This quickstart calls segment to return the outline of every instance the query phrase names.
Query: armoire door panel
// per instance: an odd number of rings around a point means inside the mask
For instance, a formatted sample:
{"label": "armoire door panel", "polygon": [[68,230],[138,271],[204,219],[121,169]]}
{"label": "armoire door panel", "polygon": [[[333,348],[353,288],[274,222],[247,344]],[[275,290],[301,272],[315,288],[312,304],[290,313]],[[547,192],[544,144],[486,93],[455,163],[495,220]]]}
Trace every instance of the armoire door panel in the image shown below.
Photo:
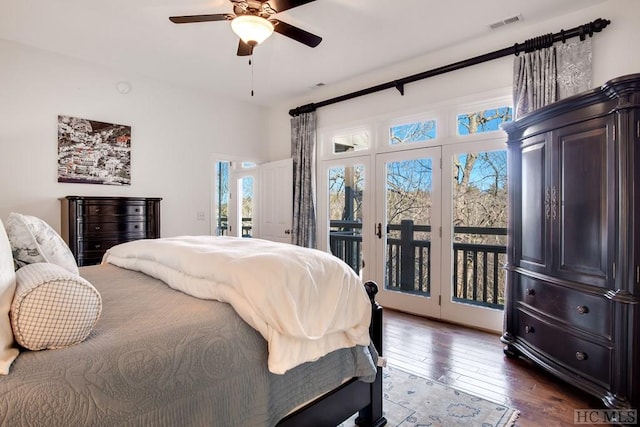
{"label": "armoire door panel", "polygon": [[547,242],[548,238],[547,221],[550,212],[546,211],[548,207],[545,201],[545,190],[548,186],[545,172],[546,150],[546,144],[544,140],[527,146],[522,149],[521,168],[522,172],[521,207],[521,213],[522,217],[520,246],[521,250],[521,264],[538,271],[545,271],[547,264]]}
{"label": "armoire door panel", "polygon": [[554,240],[558,243],[556,260],[559,275],[565,278],[604,287],[608,285],[610,264],[608,257],[612,252],[608,250],[609,238],[608,233],[612,230],[613,219],[608,216],[608,205],[613,202],[609,189],[612,185],[608,172],[616,165],[608,165],[607,136],[607,120],[597,119],[578,126],[565,128],[558,134],[559,166],[559,180],[556,191],[558,214],[558,219],[554,224],[557,228],[558,239]]}

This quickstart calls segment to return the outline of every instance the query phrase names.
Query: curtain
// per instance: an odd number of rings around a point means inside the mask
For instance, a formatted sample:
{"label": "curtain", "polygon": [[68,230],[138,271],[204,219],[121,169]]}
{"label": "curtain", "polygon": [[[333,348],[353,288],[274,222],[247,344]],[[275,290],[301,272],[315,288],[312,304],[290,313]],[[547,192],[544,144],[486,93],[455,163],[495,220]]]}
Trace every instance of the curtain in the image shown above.
{"label": "curtain", "polygon": [[301,114],[291,119],[291,149],[293,161],[293,176],[294,194],[292,243],[300,246],[316,248],[316,223],[314,182],[315,172],[316,130],[316,111],[308,113]]}
{"label": "curtain", "polygon": [[514,119],[548,104],[582,92],[591,88],[592,74],[592,48],[591,37],[582,41],[567,43],[559,43],[550,47],[518,55],[514,61],[514,76],[513,93]]}

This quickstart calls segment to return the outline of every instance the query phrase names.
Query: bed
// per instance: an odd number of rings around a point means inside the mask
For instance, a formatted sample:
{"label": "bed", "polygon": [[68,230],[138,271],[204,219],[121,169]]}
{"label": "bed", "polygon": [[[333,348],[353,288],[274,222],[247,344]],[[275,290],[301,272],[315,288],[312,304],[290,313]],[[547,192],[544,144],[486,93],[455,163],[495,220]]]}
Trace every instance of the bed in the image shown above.
{"label": "bed", "polygon": [[[369,282],[363,285],[371,311],[371,321],[367,326],[372,338],[368,344],[335,349],[314,360],[282,365],[282,354],[289,358],[288,350],[284,349],[277,360],[272,360],[280,341],[270,339],[278,332],[271,331],[266,339],[243,309],[237,310],[233,303],[194,297],[155,276],[164,277],[156,271],[141,271],[116,265],[105,256],[104,264],[80,268],[77,275],[92,286],[100,297],[101,306],[98,320],[81,342],[60,348],[33,351],[22,348],[5,375],[0,377],[0,425],[21,426],[122,425],[186,426],[336,426],[358,411],[357,425],[380,426],[387,424],[382,412],[382,375],[377,363],[381,348],[382,310],[375,302],[376,284]],[[18,291],[22,282],[42,281],[23,272],[43,267],[44,262],[35,262],[17,269]],[[0,300],[0,317],[6,306],[7,260],[0,262],[0,283],[5,282],[4,303]],[[4,230],[0,221],[0,253],[6,249]],[[0,353],[14,350],[0,340]],[[307,353],[299,350],[293,358]],[[142,241],[139,250],[146,251]],[[268,278],[268,271],[260,276]]]}

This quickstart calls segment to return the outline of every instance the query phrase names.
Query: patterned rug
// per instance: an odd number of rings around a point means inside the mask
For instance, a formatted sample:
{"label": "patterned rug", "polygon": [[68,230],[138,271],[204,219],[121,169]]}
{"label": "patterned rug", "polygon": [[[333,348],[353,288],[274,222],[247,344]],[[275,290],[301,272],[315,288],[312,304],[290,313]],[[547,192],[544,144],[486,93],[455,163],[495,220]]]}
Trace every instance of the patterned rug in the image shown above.
{"label": "patterned rug", "polygon": [[[433,380],[423,378],[403,371],[398,368],[388,366],[383,369],[384,413],[390,427],[400,426],[405,427],[456,427],[460,426],[475,427],[504,427],[513,426],[515,421],[519,414],[518,410],[474,396]],[[345,427],[354,425],[353,417],[341,425]]]}

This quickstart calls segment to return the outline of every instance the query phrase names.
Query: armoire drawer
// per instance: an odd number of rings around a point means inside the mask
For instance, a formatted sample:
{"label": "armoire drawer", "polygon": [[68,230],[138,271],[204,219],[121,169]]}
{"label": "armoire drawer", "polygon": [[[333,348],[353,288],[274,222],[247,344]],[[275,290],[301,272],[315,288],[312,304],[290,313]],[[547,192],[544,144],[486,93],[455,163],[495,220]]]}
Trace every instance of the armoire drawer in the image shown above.
{"label": "armoire drawer", "polygon": [[518,337],[557,361],[561,365],[573,371],[582,377],[586,376],[608,386],[611,382],[611,371],[612,349],[578,337],[568,332],[566,328],[557,327],[527,313],[520,309],[517,311],[518,321]]}
{"label": "armoire drawer", "polygon": [[612,332],[612,302],[605,297],[589,294],[576,290],[567,288],[531,278],[523,275],[519,275],[516,291],[516,300],[541,312],[563,320],[571,325],[610,339]]}
{"label": "armoire drawer", "polygon": [[81,206],[80,215],[85,216],[99,216],[103,217],[111,215],[121,215],[144,216],[147,208],[143,202],[136,204],[105,204],[107,203],[99,204],[85,204]]}

